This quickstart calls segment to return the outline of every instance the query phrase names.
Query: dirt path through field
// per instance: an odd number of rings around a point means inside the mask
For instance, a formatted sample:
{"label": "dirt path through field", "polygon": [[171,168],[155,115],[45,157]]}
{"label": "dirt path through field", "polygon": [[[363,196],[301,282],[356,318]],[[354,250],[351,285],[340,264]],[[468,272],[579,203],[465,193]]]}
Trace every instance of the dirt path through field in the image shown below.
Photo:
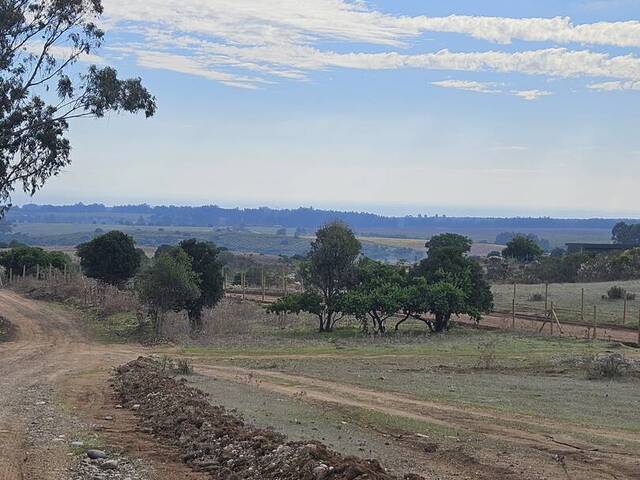
{"label": "dirt path through field", "polygon": [[[151,478],[162,480],[174,480],[178,478],[204,478],[191,473],[176,456],[154,445],[134,428],[135,422],[130,413],[115,409],[108,383],[110,368],[149,352],[142,347],[116,346],[103,346],[88,341],[81,333],[76,319],[66,311],[49,304],[26,299],[8,290],[0,290],[0,313],[16,328],[15,337],[11,342],[0,343],[0,480],[67,480],[70,457],[67,436],[74,434],[75,423],[70,419],[77,417],[84,422],[99,424],[100,435],[109,446],[140,458],[149,464],[153,474]],[[50,428],[46,432],[42,431],[45,424]],[[72,411],[70,415],[65,414],[66,409]],[[105,421],[106,416],[114,419]]]}

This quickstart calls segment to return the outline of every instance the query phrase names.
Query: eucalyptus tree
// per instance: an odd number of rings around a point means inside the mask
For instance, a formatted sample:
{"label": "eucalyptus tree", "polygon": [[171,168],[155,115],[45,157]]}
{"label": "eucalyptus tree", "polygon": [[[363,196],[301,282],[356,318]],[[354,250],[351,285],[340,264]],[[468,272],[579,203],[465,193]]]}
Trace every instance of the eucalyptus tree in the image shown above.
{"label": "eucalyptus tree", "polygon": [[104,41],[104,32],[96,25],[103,12],[101,0],[0,0],[0,217],[10,205],[12,191],[19,187],[32,196],[49,179],[70,163],[71,146],[66,134],[72,120],[82,118],[101,118],[108,112],[143,112],[148,118],[156,112],[156,100],[143,85],[140,78],[120,79],[114,67],[91,65],[85,69],[79,68],[78,62],[101,61],[95,54]]}

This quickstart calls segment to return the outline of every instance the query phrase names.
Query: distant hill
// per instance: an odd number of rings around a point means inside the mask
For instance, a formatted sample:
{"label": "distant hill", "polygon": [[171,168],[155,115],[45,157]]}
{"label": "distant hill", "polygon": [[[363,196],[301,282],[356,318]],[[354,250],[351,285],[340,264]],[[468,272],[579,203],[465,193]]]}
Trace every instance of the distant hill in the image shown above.
{"label": "distant hill", "polygon": [[429,232],[435,229],[447,229],[458,230],[483,228],[488,229],[605,229],[609,230],[619,221],[640,222],[632,219],[563,219],[547,217],[515,217],[511,218],[426,216],[421,215],[400,217],[384,216],[364,212],[325,210],[311,208],[283,209],[262,208],[230,209],[213,205],[196,207],[178,206],[125,205],[109,207],[102,204],[80,204],[59,206],[27,204],[21,207],[12,207],[7,216],[8,221],[34,223],[82,223],[166,226],[234,227],[243,226],[278,226],[311,231],[331,220],[341,220],[360,232],[368,231]]}

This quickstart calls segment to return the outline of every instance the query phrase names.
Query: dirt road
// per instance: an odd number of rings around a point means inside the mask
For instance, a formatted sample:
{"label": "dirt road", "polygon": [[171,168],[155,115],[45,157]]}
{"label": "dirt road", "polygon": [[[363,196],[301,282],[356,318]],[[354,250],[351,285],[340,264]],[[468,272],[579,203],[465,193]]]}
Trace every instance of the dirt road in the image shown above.
{"label": "dirt road", "polygon": [[[182,464],[177,452],[160,444],[151,436],[138,430],[133,413],[117,407],[108,384],[110,368],[153,351],[140,346],[100,345],[88,340],[81,332],[77,318],[67,310],[50,304],[26,299],[8,290],[0,290],[0,314],[8,319],[17,330],[12,341],[0,344],[0,480],[65,480],[81,478],[70,474],[79,458],[70,454],[70,442],[89,432],[98,432],[107,449],[114,449],[142,465],[142,472],[131,479],[205,479]],[[640,478],[640,455],[628,452],[640,452],[640,439],[633,433],[619,430],[595,428],[516,414],[507,414],[423,400],[393,392],[369,389],[349,384],[266,370],[252,370],[210,364],[204,358],[194,365],[203,381],[219,379],[246,385],[248,396],[254,387],[277,395],[331,408],[354,408],[466,432],[480,438],[474,458],[453,458],[452,454],[430,455],[401,435],[397,441],[413,455],[417,466],[422,465],[437,473],[437,478],[514,479]],[[494,465],[497,454],[504,460]],[[566,476],[561,466],[571,473]]]}
{"label": "dirt road", "polygon": [[[131,414],[117,409],[109,391],[108,380],[110,368],[149,352],[142,348],[133,348],[125,346],[103,346],[88,341],[82,334],[76,319],[69,312],[54,305],[28,300],[8,290],[0,290],[0,312],[15,328],[15,338],[9,343],[0,343],[0,480],[66,480],[74,478],[70,472],[74,458],[70,454],[70,442],[77,440],[87,433],[85,429],[94,427],[107,442],[106,446],[127,452],[141,459],[151,473],[147,478],[163,479],[188,478],[200,478],[183,466],[175,454],[154,445],[133,427],[136,421]],[[105,421],[108,416],[114,420]]]}

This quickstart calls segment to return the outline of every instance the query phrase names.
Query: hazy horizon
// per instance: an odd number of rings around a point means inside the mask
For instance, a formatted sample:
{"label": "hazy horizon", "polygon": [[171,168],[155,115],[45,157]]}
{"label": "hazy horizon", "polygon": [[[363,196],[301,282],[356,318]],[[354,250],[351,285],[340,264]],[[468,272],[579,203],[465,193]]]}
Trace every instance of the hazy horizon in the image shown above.
{"label": "hazy horizon", "polygon": [[[184,0],[177,16],[173,0],[134,2],[106,0],[103,27],[106,31],[104,47],[87,61],[113,65],[124,75],[140,76],[158,99],[158,114],[150,120],[114,115],[98,121],[76,121],[70,131],[73,164],[46,184],[32,201],[44,204],[93,197],[119,202],[156,201],[191,204],[214,201],[225,204],[364,208],[382,212],[449,214],[465,212],[475,215],[640,216],[640,139],[637,120],[640,109],[640,0],[590,0],[502,2],[411,0],[405,2],[336,0],[264,2],[257,0],[238,2]],[[31,201],[17,194],[14,202]]]}
{"label": "hazy horizon", "polygon": [[36,201],[32,198],[30,201],[14,202],[14,206],[21,206],[29,204],[62,206],[80,203],[87,204],[102,204],[109,207],[115,206],[147,204],[151,206],[165,206],[169,205],[195,207],[214,205],[227,209],[261,208],[282,209],[312,208],[320,210],[331,210],[345,212],[352,212],[371,213],[383,216],[393,217],[414,216],[422,215],[429,216],[443,215],[453,217],[487,218],[546,217],[562,219],[590,219],[594,218],[613,219],[640,219],[640,215],[632,216],[623,214],[615,215],[594,212],[590,213],[577,211],[569,212],[538,212],[534,210],[515,212],[510,210],[492,209],[475,209],[471,207],[439,207],[400,205],[360,205],[338,204],[279,204],[275,202],[262,202],[254,203],[206,201],[200,202],[177,202],[157,200],[147,200],[141,199],[129,201],[103,200],[87,198],[85,199],[50,201]]}

